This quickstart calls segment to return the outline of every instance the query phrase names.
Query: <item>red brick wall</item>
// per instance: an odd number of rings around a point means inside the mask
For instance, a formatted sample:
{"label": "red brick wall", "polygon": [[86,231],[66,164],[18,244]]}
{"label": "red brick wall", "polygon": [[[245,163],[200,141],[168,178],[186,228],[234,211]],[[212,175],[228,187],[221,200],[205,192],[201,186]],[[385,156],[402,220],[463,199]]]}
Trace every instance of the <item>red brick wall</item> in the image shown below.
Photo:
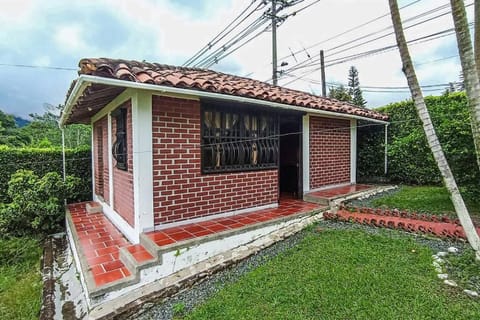
{"label": "red brick wall", "polygon": [[[127,101],[122,107],[127,107],[127,153],[128,169],[127,171],[116,168],[116,162],[113,158],[113,198],[114,210],[133,227],[134,225],[134,205],[133,182],[133,170],[132,147],[132,114],[131,101]],[[112,116],[112,146],[115,140],[116,124],[115,118]]]}
{"label": "red brick wall", "polygon": [[109,203],[109,183],[108,160],[108,126],[107,117],[104,117],[94,123],[93,127],[94,141],[94,162],[95,166],[94,170],[95,180],[95,194],[102,197],[106,203]]}
{"label": "red brick wall", "polygon": [[348,120],[314,117],[310,116],[310,188],[315,189],[327,185],[350,182],[350,121]]}
{"label": "red brick wall", "polygon": [[153,117],[152,129],[153,133],[153,148],[154,218],[155,224],[167,223],[241,209],[274,203],[278,202],[278,177],[277,170],[254,171],[235,173],[201,175],[200,130],[200,103],[195,101],[154,96],[152,109]]}

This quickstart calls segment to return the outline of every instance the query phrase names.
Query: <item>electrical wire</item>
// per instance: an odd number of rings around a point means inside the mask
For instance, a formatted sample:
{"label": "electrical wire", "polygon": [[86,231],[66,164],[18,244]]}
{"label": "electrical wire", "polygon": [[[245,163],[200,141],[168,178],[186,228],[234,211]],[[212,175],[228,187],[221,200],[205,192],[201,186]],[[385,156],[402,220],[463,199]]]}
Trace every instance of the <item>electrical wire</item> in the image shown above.
{"label": "electrical wire", "polygon": [[71,71],[77,71],[77,69],[73,68],[66,67],[50,66],[31,65],[25,64],[16,64],[0,63],[0,66],[11,67],[29,68],[46,69],[56,70]]}
{"label": "electrical wire", "polygon": [[192,64],[196,61],[198,57],[202,55],[225,37],[230,33],[249,17],[262,5],[264,5],[263,1],[252,11],[245,16],[239,23],[233,27],[230,31],[226,32],[237,20],[245,14],[256,1],[257,0],[252,0],[248,6],[231,22],[221,31],[209,41],[207,45],[206,45],[198,51],[190,58],[186,61],[184,63],[182,66],[187,66]]}

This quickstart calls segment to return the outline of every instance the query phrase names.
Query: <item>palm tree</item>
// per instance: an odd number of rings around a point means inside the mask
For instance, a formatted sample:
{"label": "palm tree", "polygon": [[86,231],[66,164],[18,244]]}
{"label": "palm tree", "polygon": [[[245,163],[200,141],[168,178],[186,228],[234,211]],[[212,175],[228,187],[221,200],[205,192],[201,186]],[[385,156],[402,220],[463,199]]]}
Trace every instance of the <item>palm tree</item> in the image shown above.
{"label": "palm tree", "polygon": [[[451,0],[452,14],[454,22],[459,52],[466,91],[468,99],[468,104],[470,113],[472,133],[476,152],[478,166],[480,170],[480,89],[479,74],[477,68],[471,41],[469,27],[463,0]],[[475,15],[477,16],[480,12],[476,9],[480,9],[480,1],[475,1]],[[477,41],[480,41],[480,35],[475,32],[475,42],[476,46],[480,45]],[[476,58],[480,59],[480,54],[477,47]],[[475,22],[477,23],[480,18],[476,17]]]}
{"label": "palm tree", "polygon": [[432,151],[435,160],[440,171],[445,185],[449,192],[458,217],[470,244],[476,253],[476,258],[480,261],[480,238],[477,234],[464,202],[444,154],[434,128],[421,91],[406,42],[397,2],[396,0],[389,0],[392,21],[403,66],[403,71],[406,77],[418,115],[422,122],[429,146]]}
{"label": "palm tree", "polygon": [[474,1],[474,47],[475,61],[477,68],[477,72],[480,79],[480,1]]}

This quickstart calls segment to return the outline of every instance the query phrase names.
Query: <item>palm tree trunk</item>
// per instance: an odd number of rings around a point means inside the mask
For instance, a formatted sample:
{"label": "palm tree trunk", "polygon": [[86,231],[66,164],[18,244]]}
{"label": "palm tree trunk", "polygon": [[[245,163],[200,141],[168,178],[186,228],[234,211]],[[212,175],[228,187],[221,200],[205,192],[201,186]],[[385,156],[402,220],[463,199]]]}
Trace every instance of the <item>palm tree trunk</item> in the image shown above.
{"label": "palm tree trunk", "polygon": [[480,1],[474,1],[474,50],[475,60],[477,71],[477,73],[480,80]]}
{"label": "palm tree trunk", "polygon": [[[480,88],[479,75],[472,46],[466,13],[463,0],[451,0],[452,14],[454,22],[459,52],[466,91],[468,99],[468,104],[470,113],[472,133],[476,152],[477,163],[480,170]],[[479,1],[475,1],[475,12],[476,14],[480,13],[477,10],[480,5]],[[480,35],[475,34],[475,42]],[[476,23],[480,18],[476,17]],[[478,51],[476,55],[480,54]]]}
{"label": "palm tree trunk", "polygon": [[480,238],[476,231],[464,202],[444,154],[434,128],[421,91],[406,42],[397,2],[396,0],[389,0],[391,15],[397,42],[403,66],[403,71],[406,77],[419,117],[422,121],[427,140],[435,160],[443,178],[444,183],[448,190],[458,217],[470,244],[476,252],[476,256],[480,261]]}

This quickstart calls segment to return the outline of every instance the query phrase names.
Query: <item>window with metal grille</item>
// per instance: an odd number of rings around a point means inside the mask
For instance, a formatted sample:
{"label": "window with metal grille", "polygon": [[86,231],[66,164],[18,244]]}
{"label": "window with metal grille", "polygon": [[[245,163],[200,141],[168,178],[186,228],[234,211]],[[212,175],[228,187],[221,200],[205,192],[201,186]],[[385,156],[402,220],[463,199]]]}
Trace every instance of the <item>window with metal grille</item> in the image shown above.
{"label": "window with metal grille", "polygon": [[113,144],[112,149],[112,153],[113,157],[116,161],[116,168],[123,170],[128,170],[127,161],[128,163],[127,150],[127,109],[123,108],[119,108],[112,113],[112,115],[115,119],[116,123],[115,142]]}
{"label": "window with metal grille", "polygon": [[277,116],[266,112],[224,109],[207,105],[202,107],[202,173],[230,172],[278,168],[279,140],[278,142],[279,125]]}

